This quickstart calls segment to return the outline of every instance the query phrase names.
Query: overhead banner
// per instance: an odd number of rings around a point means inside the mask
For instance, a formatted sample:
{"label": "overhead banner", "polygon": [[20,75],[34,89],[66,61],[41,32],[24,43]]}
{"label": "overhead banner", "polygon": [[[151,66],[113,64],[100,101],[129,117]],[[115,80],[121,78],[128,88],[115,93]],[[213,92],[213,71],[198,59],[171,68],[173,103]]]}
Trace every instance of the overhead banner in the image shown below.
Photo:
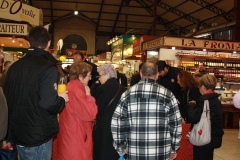
{"label": "overhead banner", "polygon": [[[142,53],[143,51],[142,43],[146,41],[148,41],[156,38],[160,36],[154,36],[145,35],[141,36],[141,37],[134,40],[133,43],[133,55],[138,55]],[[146,48],[146,43],[144,47]]]}
{"label": "overhead banner", "polygon": [[240,51],[240,42],[222,41],[214,40],[202,39],[190,38],[172,37],[166,37],[168,36],[164,37],[164,46],[169,46],[180,47],[197,49],[199,48],[204,49],[221,50],[238,51]]}
{"label": "overhead banner", "polygon": [[143,50],[147,50],[151,49],[160,48],[162,45],[163,47],[163,37],[161,37],[150,41],[144,42],[143,43]]}
{"label": "overhead banner", "polygon": [[7,23],[1,23],[0,21],[0,35],[14,35],[27,36],[30,29],[30,28],[27,24],[23,24]]}
{"label": "overhead banner", "polygon": [[13,20],[18,21],[24,21],[29,23],[35,26],[42,25],[43,23],[43,17],[42,10],[25,4],[20,0],[12,1],[14,0],[0,0],[0,18],[5,19]]}

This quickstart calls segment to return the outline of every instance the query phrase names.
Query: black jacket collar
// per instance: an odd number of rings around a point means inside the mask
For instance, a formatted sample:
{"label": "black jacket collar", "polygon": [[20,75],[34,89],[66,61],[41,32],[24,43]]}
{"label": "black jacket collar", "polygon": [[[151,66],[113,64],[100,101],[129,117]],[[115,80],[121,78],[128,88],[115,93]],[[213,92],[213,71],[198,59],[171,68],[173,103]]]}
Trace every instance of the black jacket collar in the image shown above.
{"label": "black jacket collar", "polygon": [[50,53],[42,49],[34,47],[30,47],[32,48],[29,48],[26,54],[26,56],[36,56],[43,57],[48,60],[55,64],[58,62]]}

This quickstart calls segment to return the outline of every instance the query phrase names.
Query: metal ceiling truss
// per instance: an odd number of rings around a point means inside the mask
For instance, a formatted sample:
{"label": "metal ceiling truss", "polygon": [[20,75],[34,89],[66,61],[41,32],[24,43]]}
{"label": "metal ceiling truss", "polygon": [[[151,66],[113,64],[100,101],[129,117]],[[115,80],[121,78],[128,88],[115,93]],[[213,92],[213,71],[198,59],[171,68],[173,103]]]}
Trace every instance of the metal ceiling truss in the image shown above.
{"label": "metal ceiling truss", "polygon": [[220,16],[224,17],[227,21],[233,21],[233,15],[224,11],[217,7],[212,4],[209,3],[203,0],[189,0],[211,11],[219,15]]}
{"label": "metal ceiling truss", "polygon": [[121,11],[123,7],[123,3],[126,1],[122,0],[121,4],[118,11],[114,24],[112,29],[112,33],[113,33],[116,27],[116,25],[118,21]]}
{"label": "metal ceiling truss", "polygon": [[179,10],[178,10],[174,7],[172,7],[162,2],[159,2],[158,5],[160,7],[175,14],[179,16],[179,18],[173,21],[172,22],[176,21],[182,18],[186,19],[194,24],[202,23],[199,25],[203,26],[208,27],[212,26],[204,22],[201,22],[200,19],[198,19],[194,17],[189,15],[190,14],[185,14],[185,13]]}
{"label": "metal ceiling truss", "polygon": [[[174,31],[174,29],[178,29],[179,27],[178,25],[174,24],[172,24],[168,21],[164,19],[159,16],[158,15],[156,19],[158,23],[164,26],[167,30],[169,32],[173,35],[177,35]],[[152,17],[154,13],[153,12],[153,11],[150,6],[149,6],[142,0],[136,0],[136,2],[137,2],[149,12],[151,16],[152,14]]]}
{"label": "metal ceiling truss", "polygon": [[104,4],[104,0],[102,0],[100,9],[97,22],[96,25],[96,30],[95,30],[97,33],[98,29],[99,23],[102,12],[103,4]]}

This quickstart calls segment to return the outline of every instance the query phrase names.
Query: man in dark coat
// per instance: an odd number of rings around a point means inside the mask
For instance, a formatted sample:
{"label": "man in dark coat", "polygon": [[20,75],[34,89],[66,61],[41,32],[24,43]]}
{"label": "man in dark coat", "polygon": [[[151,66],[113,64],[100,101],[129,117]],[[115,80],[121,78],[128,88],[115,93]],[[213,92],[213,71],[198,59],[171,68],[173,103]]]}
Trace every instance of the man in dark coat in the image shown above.
{"label": "man in dark coat", "polygon": [[122,84],[126,89],[128,86],[127,78],[125,74],[119,72],[119,68],[117,66],[115,69],[117,73],[117,79],[121,85]]}
{"label": "man in dark coat", "polygon": [[92,66],[92,70],[91,74],[92,76],[90,81],[89,79],[88,86],[91,87],[98,79],[97,65],[93,63],[91,63],[91,62],[87,60],[86,53],[85,53],[78,51],[76,53],[75,51],[74,58],[74,62],[85,62],[91,65]]}
{"label": "man in dark coat", "polygon": [[130,86],[132,86],[136,84],[141,80],[140,71],[143,64],[142,62],[139,66],[139,72],[132,76],[130,83]]}
{"label": "man in dark coat", "polygon": [[58,74],[56,64],[56,59],[48,52],[51,41],[48,31],[43,26],[37,26],[30,29],[29,36],[30,47],[24,57],[12,64],[8,71],[5,89],[6,89],[5,94],[9,111],[9,119],[11,135],[13,140],[17,145],[18,151],[21,159],[43,159],[50,160],[52,151],[52,139],[57,134],[59,129],[58,125],[57,114],[62,111],[68,99],[67,91],[58,95],[57,91],[57,78]]}
{"label": "man in dark coat", "polygon": [[159,84],[170,90],[175,96],[178,101],[181,99],[181,88],[179,84],[177,82],[177,75],[180,73],[181,69],[179,68],[174,67],[167,65],[165,61],[161,60],[155,63],[158,65],[158,70],[159,74],[158,83]]}

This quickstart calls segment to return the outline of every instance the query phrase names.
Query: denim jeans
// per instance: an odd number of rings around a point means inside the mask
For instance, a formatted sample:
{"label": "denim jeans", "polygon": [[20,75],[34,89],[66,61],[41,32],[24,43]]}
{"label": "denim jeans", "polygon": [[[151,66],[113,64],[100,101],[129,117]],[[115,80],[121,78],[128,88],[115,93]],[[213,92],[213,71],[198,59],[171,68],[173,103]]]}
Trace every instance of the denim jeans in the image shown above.
{"label": "denim jeans", "polygon": [[51,160],[52,152],[52,138],[51,140],[45,143],[38,146],[32,147],[26,147],[17,145],[17,147],[20,157],[21,160]]}

